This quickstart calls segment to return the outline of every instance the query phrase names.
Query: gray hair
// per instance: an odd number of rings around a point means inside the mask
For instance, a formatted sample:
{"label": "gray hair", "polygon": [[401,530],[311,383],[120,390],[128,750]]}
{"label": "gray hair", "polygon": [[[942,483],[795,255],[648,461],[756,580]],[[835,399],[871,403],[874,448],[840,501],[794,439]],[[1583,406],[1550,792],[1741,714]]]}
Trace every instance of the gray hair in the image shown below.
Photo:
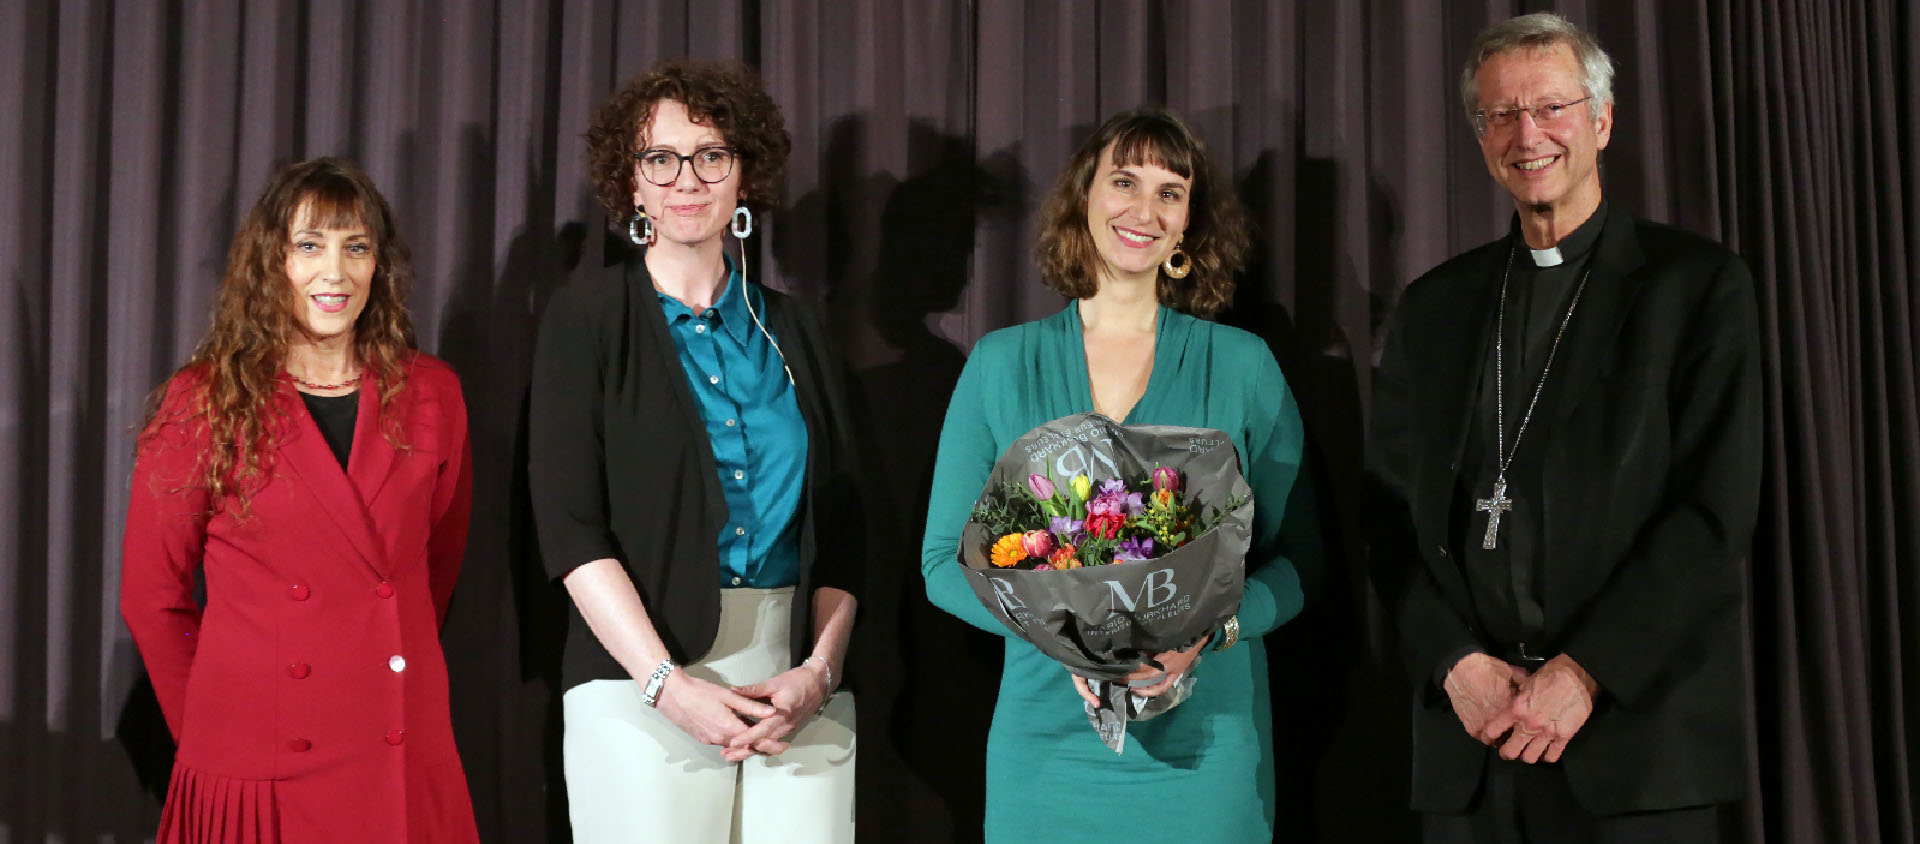
{"label": "gray hair", "polygon": [[1560,15],[1548,12],[1541,12],[1514,17],[1490,26],[1477,37],[1468,53],[1468,59],[1461,76],[1460,91],[1469,119],[1478,109],[1477,73],[1484,63],[1495,56],[1519,49],[1545,49],[1564,44],[1571,48],[1581,69],[1582,85],[1588,95],[1594,99],[1596,108],[1613,102],[1612,87],[1614,63],[1592,36]]}

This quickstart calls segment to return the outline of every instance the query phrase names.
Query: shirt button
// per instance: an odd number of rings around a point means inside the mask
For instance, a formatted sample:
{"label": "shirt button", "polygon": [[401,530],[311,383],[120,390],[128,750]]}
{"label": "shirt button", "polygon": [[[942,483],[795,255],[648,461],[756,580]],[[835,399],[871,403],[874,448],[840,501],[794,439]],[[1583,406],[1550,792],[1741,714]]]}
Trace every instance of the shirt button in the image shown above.
{"label": "shirt button", "polygon": [[404,730],[398,729],[390,729],[385,735],[385,741],[390,745],[398,746],[404,741]]}
{"label": "shirt button", "polygon": [[695,326],[695,332],[699,334],[704,334],[706,330],[706,326],[703,324]]}
{"label": "shirt button", "polygon": [[738,586],[742,584],[742,578],[737,576],[731,577],[731,585]]}
{"label": "shirt button", "polygon": [[288,741],[288,749],[294,752],[305,752],[311,749],[312,744],[309,740],[302,738],[295,738]]}
{"label": "shirt button", "polygon": [[287,672],[291,678],[298,680],[307,678],[310,674],[311,669],[309,665],[304,663],[295,663],[287,667]]}
{"label": "shirt button", "polygon": [[735,470],[734,475],[734,480],[740,480],[744,479],[744,470]]}
{"label": "shirt button", "polygon": [[709,383],[716,385],[721,381],[718,375],[714,375],[709,377]]}
{"label": "shirt button", "polygon": [[403,656],[397,654],[390,657],[388,664],[389,669],[396,673],[404,671],[406,667],[406,661]]}
{"label": "shirt button", "polygon": [[395,591],[392,585],[388,582],[384,581],[377,585],[374,591],[377,596],[384,599],[393,597]]}
{"label": "shirt button", "polygon": [[743,527],[737,527],[735,533],[739,536],[744,536],[746,533],[746,529]]}
{"label": "shirt button", "polygon": [[737,425],[737,420],[731,419],[727,419],[724,424],[728,427],[733,427]]}
{"label": "shirt button", "polygon": [[310,595],[310,590],[308,586],[296,584],[290,587],[289,592],[289,598],[294,601],[304,601],[308,599]]}

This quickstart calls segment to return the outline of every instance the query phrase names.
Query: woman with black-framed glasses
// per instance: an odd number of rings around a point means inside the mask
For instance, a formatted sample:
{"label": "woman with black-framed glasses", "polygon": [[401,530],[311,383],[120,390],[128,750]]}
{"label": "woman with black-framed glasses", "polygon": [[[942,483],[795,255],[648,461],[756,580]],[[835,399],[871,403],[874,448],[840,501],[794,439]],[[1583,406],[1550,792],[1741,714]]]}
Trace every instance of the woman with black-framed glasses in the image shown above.
{"label": "woman with black-framed glasses", "polygon": [[[530,420],[530,476],[543,561],[574,602],[564,666],[565,769],[575,841],[852,841],[855,702],[841,686],[863,556],[841,369],[818,321],[798,301],[748,281],[745,239],[777,198],[790,145],[780,113],[758,79],[741,67],[671,61],[632,81],[601,104],[588,135],[590,164],[600,199],[634,250],[608,266],[589,259],[547,307],[534,360]],[[737,260],[726,253],[729,239],[741,244]]]}

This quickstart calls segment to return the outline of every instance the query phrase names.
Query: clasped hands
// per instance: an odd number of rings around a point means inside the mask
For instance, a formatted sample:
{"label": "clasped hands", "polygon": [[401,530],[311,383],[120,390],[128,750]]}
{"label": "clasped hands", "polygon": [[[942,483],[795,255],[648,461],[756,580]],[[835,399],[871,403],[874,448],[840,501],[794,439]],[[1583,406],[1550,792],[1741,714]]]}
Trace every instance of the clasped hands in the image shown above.
{"label": "clasped hands", "polygon": [[[1213,637],[1209,634],[1194,645],[1182,650],[1167,651],[1156,655],[1153,659],[1163,668],[1156,668],[1149,664],[1143,664],[1132,672],[1126,679],[1132,694],[1150,698],[1159,696],[1171,690],[1184,674],[1189,671],[1201,652]],[[1070,673],[1073,686],[1083,701],[1097,709],[1102,703],[1092,692],[1087,679]],[[1155,678],[1159,681],[1143,687],[1133,687],[1133,684]]]}
{"label": "clasped hands", "polygon": [[1565,654],[1554,657],[1533,673],[1478,651],[1459,660],[1445,677],[1444,688],[1465,730],[1484,745],[1497,746],[1502,757],[1509,760],[1558,762],[1567,744],[1591,715],[1598,685],[1583,668]]}
{"label": "clasped hands", "polygon": [[740,762],[757,754],[771,756],[784,752],[790,745],[785,739],[806,720],[814,715],[831,692],[826,669],[810,660],[759,683],[731,688],[694,677],[683,670],[670,673],[658,702],[658,710],[682,730],[699,742],[719,747],[727,762]]}

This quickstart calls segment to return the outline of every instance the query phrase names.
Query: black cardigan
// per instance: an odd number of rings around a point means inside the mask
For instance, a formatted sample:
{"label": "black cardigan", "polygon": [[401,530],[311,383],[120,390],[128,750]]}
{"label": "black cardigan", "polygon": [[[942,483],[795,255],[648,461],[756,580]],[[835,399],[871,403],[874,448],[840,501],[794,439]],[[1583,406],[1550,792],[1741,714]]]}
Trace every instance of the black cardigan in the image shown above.
{"label": "black cardigan", "polygon": [[[719,618],[718,532],[729,517],[711,446],[643,260],[638,250],[622,261],[580,268],[553,297],[543,318],[533,362],[529,432],[529,474],[538,536],[546,570],[556,580],[596,558],[617,558],[631,578],[668,652],[681,665],[700,660],[713,645]],[[800,511],[799,568],[791,626],[794,664],[811,652],[813,641],[812,593],[816,588],[835,587],[854,593],[862,575],[864,548],[843,368],[810,309],[776,291],[766,288],[764,322],[778,339],[792,373],[808,438],[805,491]],[[625,679],[629,676],[586,626],[577,606],[572,606],[563,670],[563,689],[594,679]]]}

